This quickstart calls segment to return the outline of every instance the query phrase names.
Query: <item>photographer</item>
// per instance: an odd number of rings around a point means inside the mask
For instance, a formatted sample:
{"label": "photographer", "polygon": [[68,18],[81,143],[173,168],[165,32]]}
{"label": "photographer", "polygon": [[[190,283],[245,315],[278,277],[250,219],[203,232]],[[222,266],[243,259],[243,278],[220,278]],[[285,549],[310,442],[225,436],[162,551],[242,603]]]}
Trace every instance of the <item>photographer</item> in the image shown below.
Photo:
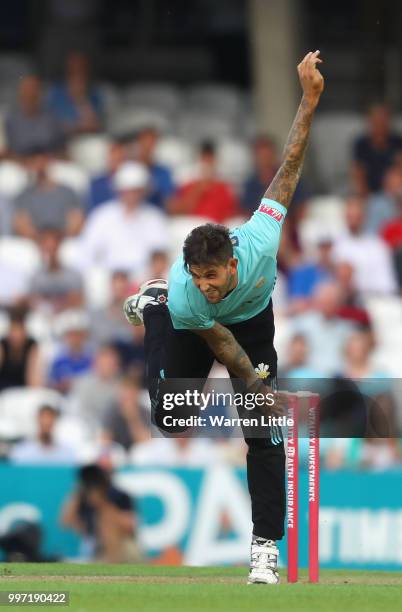
{"label": "photographer", "polygon": [[83,538],[82,542],[81,551],[92,559],[104,562],[113,563],[136,562],[140,560],[140,555],[136,538],[136,519],[131,498],[125,493],[112,485],[109,474],[98,465],[88,465],[81,468],[78,473],[78,486],[65,503],[61,515],[61,521],[62,525],[75,531]]}

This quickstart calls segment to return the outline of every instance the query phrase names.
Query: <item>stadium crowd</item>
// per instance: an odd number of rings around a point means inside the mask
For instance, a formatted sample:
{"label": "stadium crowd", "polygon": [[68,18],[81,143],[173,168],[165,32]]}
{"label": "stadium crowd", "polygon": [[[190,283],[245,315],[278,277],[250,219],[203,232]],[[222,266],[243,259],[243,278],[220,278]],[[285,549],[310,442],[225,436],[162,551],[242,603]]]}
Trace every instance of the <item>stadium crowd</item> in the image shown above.
{"label": "stadium crowd", "polygon": [[[228,157],[245,163],[223,172],[222,143],[209,132],[178,150],[164,134],[160,121],[140,113],[136,125],[112,130],[103,89],[90,79],[90,67],[84,55],[73,52],[67,59],[64,81],[45,85],[35,73],[19,79],[16,102],[7,110],[4,122],[4,148],[0,165],[0,426],[2,458],[17,463],[74,464],[96,463],[108,469],[126,464],[205,465],[222,460],[243,465],[246,450],[242,440],[168,439],[151,436],[150,409],[143,383],[143,329],[130,327],[122,314],[122,302],[146,279],[167,277],[170,264],[188,230],[206,220],[234,226],[250,217],[279,165],[280,153],[270,136],[254,134],[244,157]],[[378,379],[377,395],[390,395],[402,361],[402,345],[395,344],[400,328],[383,335],[382,319],[401,325],[402,253],[402,136],[392,130],[391,117],[386,105],[375,105],[368,112],[366,130],[343,155],[350,157],[350,175],[336,195],[317,197],[313,182],[301,181],[284,226],[274,300],[281,376],[292,378],[344,377]],[[323,461],[332,469],[344,466],[378,469],[402,464],[401,448],[392,439],[346,440],[323,444]],[[391,401],[392,420],[401,426],[401,406]],[[183,151],[197,151],[187,159]]]}

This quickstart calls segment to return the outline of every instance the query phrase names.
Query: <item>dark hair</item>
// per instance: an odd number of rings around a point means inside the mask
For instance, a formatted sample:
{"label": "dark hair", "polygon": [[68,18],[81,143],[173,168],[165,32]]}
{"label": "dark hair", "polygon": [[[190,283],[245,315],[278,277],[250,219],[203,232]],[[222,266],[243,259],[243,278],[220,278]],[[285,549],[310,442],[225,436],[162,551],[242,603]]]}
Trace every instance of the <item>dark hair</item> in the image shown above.
{"label": "dark hair", "polygon": [[210,140],[205,140],[200,143],[200,145],[199,150],[201,155],[215,155],[216,153],[216,147],[214,142]]}
{"label": "dark hair", "polygon": [[109,484],[110,480],[108,474],[103,468],[96,464],[91,464],[81,467],[78,471],[78,477],[81,483],[85,486],[90,488],[93,487],[102,487],[106,488]]}
{"label": "dark hair", "polygon": [[230,237],[228,228],[217,224],[208,223],[208,224],[194,228],[184,241],[183,252],[185,266],[188,271],[191,265],[224,264],[233,256],[233,246]]}
{"label": "dark hair", "polygon": [[8,314],[10,323],[17,323],[21,325],[24,325],[28,313],[28,309],[23,306],[19,306],[15,305],[16,306],[11,306],[8,310]]}

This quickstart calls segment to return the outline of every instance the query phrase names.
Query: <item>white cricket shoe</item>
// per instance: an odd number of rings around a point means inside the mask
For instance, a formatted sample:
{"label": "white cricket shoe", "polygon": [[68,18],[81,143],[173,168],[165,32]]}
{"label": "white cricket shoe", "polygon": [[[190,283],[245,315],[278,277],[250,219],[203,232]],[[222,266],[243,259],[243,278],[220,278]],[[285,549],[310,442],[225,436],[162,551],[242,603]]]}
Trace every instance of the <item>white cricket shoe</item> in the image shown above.
{"label": "white cricket shoe", "polygon": [[251,559],[249,575],[247,584],[279,584],[279,575],[277,571],[277,563],[279,551],[276,545],[275,541],[257,537],[251,542]]}
{"label": "white cricket shoe", "polygon": [[155,305],[167,304],[168,300],[168,282],[164,279],[154,279],[145,282],[140,288],[138,293],[128,297],[125,301],[123,306],[123,310],[126,318],[129,323],[135,326],[143,325],[143,312],[146,306],[150,304]]}

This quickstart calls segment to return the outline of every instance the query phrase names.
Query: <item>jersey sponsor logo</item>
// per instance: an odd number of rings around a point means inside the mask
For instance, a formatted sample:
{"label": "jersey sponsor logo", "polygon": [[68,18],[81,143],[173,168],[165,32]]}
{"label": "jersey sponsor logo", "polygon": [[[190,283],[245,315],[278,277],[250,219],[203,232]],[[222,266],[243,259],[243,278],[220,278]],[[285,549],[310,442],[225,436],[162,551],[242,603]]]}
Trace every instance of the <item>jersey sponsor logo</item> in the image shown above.
{"label": "jersey sponsor logo", "polygon": [[284,214],[272,207],[268,206],[264,204],[261,204],[258,209],[258,211],[262,212],[269,215],[279,222],[282,221]]}
{"label": "jersey sponsor logo", "polygon": [[265,277],[260,277],[257,282],[255,286],[255,288],[260,288],[264,285],[266,281]]}

